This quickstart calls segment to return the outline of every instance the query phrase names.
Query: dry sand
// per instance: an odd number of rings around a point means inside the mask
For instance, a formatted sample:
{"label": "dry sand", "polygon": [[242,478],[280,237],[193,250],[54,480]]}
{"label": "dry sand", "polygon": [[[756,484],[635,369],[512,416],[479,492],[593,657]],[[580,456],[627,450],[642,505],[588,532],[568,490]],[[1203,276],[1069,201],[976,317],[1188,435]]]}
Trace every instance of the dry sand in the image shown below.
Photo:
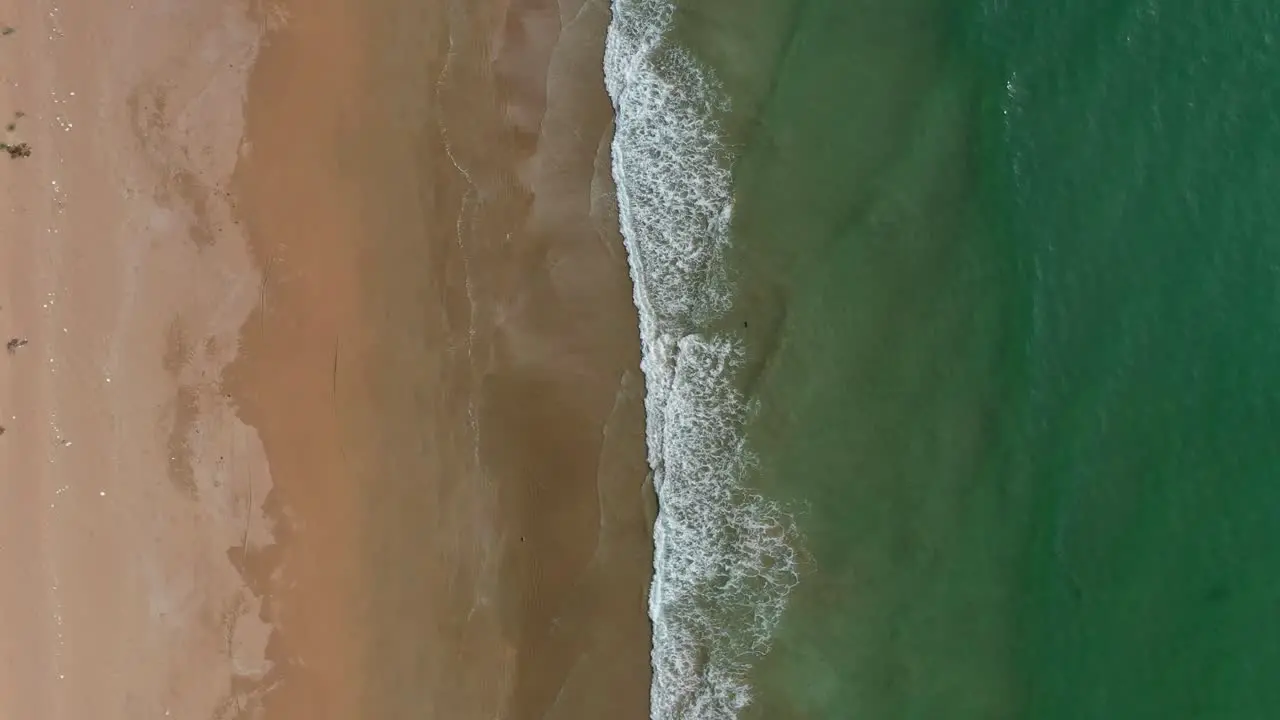
{"label": "dry sand", "polygon": [[0,718],[645,718],[649,678],[645,588],[650,568],[637,333],[609,178],[610,113],[599,66],[608,5],[597,1],[302,0],[245,6],[238,0],[19,0],[4,21],[19,31],[0,40],[0,114],[23,109],[14,139],[32,143],[33,156],[0,163],[7,214],[0,228],[0,334],[31,340],[0,364],[0,694]]}
{"label": "dry sand", "polygon": [[272,484],[257,431],[240,420],[220,381],[238,349],[238,329],[258,300],[258,276],[226,194],[241,142],[243,88],[259,44],[260,26],[234,3],[160,0],[25,0],[3,4],[3,21],[17,30],[0,40],[0,115],[17,118],[10,142],[29,142],[34,154],[0,164],[4,210],[0,238],[0,333],[30,342],[0,359],[0,414],[7,429],[0,442],[0,718],[227,718],[253,703],[269,673],[262,595],[248,587],[232,559],[273,543],[273,524],[261,511]]}

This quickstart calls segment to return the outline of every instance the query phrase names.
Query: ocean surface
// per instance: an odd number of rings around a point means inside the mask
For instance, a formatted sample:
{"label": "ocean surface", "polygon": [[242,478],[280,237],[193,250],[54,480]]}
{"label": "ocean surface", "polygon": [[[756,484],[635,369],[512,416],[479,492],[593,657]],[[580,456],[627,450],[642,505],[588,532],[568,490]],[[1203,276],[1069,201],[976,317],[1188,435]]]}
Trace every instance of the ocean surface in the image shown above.
{"label": "ocean surface", "polygon": [[605,71],[617,114],[613,162],[644,347],[649,459],[660,503],[652,590],[654,718],[1080,719],[1269,718],[1280,703],[1280,372],[1280,8],[1266,0],[614,0]]}

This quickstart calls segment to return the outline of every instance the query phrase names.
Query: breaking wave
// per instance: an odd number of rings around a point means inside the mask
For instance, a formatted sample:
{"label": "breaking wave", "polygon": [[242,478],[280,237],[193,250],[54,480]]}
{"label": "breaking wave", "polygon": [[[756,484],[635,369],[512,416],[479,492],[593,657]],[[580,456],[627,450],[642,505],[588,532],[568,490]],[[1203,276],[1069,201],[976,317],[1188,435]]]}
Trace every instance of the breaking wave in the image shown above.
{"label": "breaking wave", "polygon": [[751,406],[733,384],[743,357],[741,339],[705,330],[731,307],[733,295],[725,264],[733,205],[730,158],[715,120],[728,103],[712,72],[669,38],[673,8],[669,0],[615,0],[605,51],[606,84],[618,117],[612,151],[621,223],[639,315],[645,378],[648,457],[659,501],[649,613],[653,624],[651,715],[655,720],[730,720],[752,701],[747,678],[753,659],[764,653],[798,576],[794,525],[782,508],[748,489],[745,481],[757,462],[742,433]]}

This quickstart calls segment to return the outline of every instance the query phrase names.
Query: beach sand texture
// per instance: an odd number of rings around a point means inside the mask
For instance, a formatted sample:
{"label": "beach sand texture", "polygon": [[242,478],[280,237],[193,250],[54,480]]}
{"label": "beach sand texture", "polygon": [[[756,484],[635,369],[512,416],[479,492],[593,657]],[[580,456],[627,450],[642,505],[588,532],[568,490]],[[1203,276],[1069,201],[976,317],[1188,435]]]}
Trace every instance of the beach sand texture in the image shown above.
{"label": "beach sand texture", "polygon": [[243,134],[242,90],[259,46],[259,28],[248,16],[220,4],[6,2],[4,22],[17,29],[0,47],[4,78],[0,110],[15,123],[10,142],[29,142],[32,156],[5,161],[0,178],[7,207],[0,231],[0,323],[6,336],[29,342],[4,356],[0,408],[7,431],[0,439],[0,709],[5,717],[219,717],[254,700],[270,672],[263,596],[245,584],[235,560],[274,542],[274,522],[262,512],[273,483],[257,431],[240,420],[220,381],[238,349],[237,331],[257,303],[259,279],[227,193]]}
{"label": "beach sand texture", "polygon": [[55,718],[558,718],[647,716],[649,627],[643,612],[650,562],[636,322],[616,223],[607,149],[612,119],[599,68],[607,4],[318,0],[309,2],[21,0],[6,4],[0,21],[17,29],[0,40],[0,113],[23,112],[6,142],[28,142],[33,155],[0,164],[6,212],[0,226],[0,334],[29,341],[0,361],[0,717]]}

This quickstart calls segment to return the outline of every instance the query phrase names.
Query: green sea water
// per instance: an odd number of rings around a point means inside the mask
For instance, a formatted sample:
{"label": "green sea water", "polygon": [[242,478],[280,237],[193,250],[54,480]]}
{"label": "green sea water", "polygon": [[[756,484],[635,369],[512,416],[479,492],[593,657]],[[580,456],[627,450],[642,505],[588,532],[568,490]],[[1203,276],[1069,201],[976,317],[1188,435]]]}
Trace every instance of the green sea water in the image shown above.
{"label": "green sea water", "polygon": [[737,295],[718,329],[745,337],[746,363],[738,384],[752,403],[746,438],[758,457],[751,484],[795,515],[804,564],[767,654],[753,661],[751,718],[1071,719],[1270,718],[1280,710],[1280,303],[1280,10],[1267,0],[681,0],[674,16],[675,35],[717,75],[731,104],[721,120],[726,144],[734,156],[731,274]]}

